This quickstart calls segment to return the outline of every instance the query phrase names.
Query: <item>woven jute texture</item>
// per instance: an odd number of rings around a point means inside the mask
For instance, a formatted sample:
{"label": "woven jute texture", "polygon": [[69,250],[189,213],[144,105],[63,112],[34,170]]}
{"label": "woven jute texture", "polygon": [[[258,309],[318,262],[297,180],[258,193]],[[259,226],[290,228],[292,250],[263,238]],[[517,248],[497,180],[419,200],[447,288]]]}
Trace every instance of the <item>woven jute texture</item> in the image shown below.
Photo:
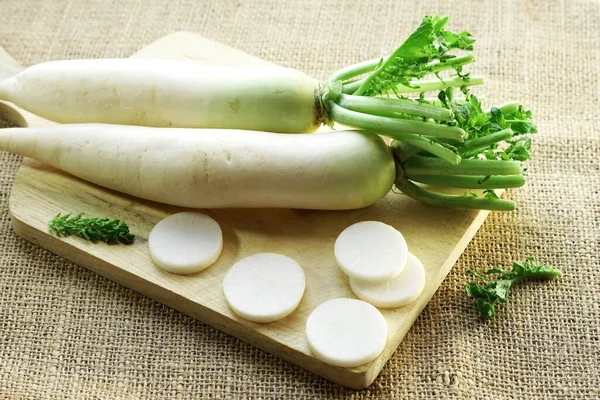
{"label": "woven jute texture", "polygon": [[[539,129],[526,187],[508,193],[520,206],[517,212],[491,214],[374,384],[368,390],[354,391],[337,386],[103,278],[18,238],[11,229],[8,214],[8,197],[20,158],[0,152],[0,399],[181,399],[219,398],[312,399],[316,398],[387,399],[600,399],[600,162],[600,85],[600,3],[596,1],[365,1],[133,0],[67,1],[1,0],[0,5],[0,45],[26,66],[44,60],[90,57],[125,57],[156,39],[178,30],[192,31],[281,65],[295,67],[323,80],[338,67],[384,54],[394,48],[427,13],[451,14],[450,28],[469,30],[477,39],[477,63],[471,70],[486,77],[486,86],[474,91],[486,96],[487,105],[516,98],[533,110]],[[493,324],[481,323],[461,288],[469,279],[466,270],[510,266],[511,261],[523,259],[530,254],[561,267],[565,274],[557,281],[519,284]]]}

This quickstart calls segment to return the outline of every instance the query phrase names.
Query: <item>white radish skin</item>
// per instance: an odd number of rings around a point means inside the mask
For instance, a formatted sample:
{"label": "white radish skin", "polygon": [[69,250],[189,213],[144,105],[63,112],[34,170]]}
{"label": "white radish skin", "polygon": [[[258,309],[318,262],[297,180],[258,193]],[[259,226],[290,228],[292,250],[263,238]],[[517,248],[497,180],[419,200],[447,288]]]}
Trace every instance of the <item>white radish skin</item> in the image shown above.
{"label": "white radish skin", "polygon": [[175,129],[96,124],[75,124],[36,128],[13,128],[0,130],[0,149],[36,159],[93,183],[140,198],[183,207],[200,208],[289,208],[335,210],[362,208],[374,203],[387,194],[395,179],[395,165],[390,149],[380,137],[360,131],[340,131],[317,133],[309,135],[285,135],[256,131]]}
{"label": "white radish skin", "polygon": [[403,306],[411,303],[417,299],[424,289],[425,283],[425,271],[423,265],[418,258],[411,253],[409,253],[407,262],[403,272],[391,280],[379,283],[372,283],[359,280],[354,278],[350,278],[350,285],[353,292],[359,299],[366,301],[375,306],[381,308],[394,308]]}
{"label": "white radish skin", "polygon": [[187,212],[182,212],[168,216],[156,224],[151,231],[148,238],[149,252],[154,263],[162,269],[168,272],[185,275],[201,271],[213,264],[221,254],[223,243],[222,231],[218,223],[210,217],[201,213]]}
{"label": "white radish skin", "polygon": [[308,344],[311,351],[319,360],[335,366],[346,367],[355,367],[371,361],[378,357],[383,350],[387,341],[388,330],[386,321],[382,314],[373,306],[361,300],[342,298],[337,298],[326,302],[318,306],[309,316],[306,323],[306,332]]}
{"label": "white radish skin", "polygon": [[294,260],[284,255],[273,253],[260,253],[244,258],[233,265],[226,275],[223,282],[223,288],[226,299],[233,311],[242,318],[259,323],[267,323],[281,319],[291,314],[298,306],[303,296],[305,288],[305,277],[302,267]]}
{"label": "white radish skin", "polygon": [[244,129],[288,133],[314,132],[321,124],[315,106],[317,82],[300,71],[281,67],[240,67],[206,66],[191,62],[181,61],[130,59],[91,59],[55,61],[35,65],[0,83],[0,100],[6,100],[44,118],[61,123],[104,123],[161,127],[221,128]]}

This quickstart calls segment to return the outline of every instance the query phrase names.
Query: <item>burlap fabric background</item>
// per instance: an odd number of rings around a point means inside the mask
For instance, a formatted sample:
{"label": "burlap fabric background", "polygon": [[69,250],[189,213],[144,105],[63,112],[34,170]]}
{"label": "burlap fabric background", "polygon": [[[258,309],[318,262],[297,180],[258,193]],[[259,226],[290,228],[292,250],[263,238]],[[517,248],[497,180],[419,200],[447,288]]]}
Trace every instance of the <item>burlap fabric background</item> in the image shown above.
{"label": "burlap fabric background", "polygon": [[[508,193],[521,205],[517,212],[491,215],[371,388],[360,392],[347,390],[271,356],[19,239],[11,230],[8,215],[8,196],[20,158],[0,152],[0,399],[284,398],[295,399],[330,398],[599,399],[600,351],[600,166],[600,125],[598,117],[600,92],[600,4],[596,1],[404,1],[251,1],[247,0],[185,1],[60,1],[4,0],[0,1],[0,44],[26,65],[52,59],[87,57],[125,57],[164,34],[187,29],[285,66],[295,67],[321,79],[340,66],[384,54],[394,48],[427,12],[450,13],[452,28],[469,30],[476,36],[478,61],[474,71],[487,77],[486,87],[477,91],[493,102],[517,98],[534,111],[539,127],[528,186]],[[566,275],[556,282],[523,284],[514,291],[508,307],[501,307],[497,323],[480,323],[462,289],[466,270],[503,266],[531,254],[560,266]]]}

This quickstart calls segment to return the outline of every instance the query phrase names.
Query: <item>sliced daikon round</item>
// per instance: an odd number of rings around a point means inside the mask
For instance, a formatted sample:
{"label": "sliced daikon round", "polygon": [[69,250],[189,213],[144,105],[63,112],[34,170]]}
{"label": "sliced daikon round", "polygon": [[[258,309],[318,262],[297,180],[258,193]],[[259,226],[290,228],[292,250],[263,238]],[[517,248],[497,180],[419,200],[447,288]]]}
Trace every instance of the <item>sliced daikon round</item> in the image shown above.
{"label": "sliced daikon round", "polygon": [[408,251],[407,244],[402,234],[393,227],[378,221],[363,221],[352,225],[345,229],[338,237],[335,243],[334,251],[337,262],[340,267],[348,276],[371,282],[379,282],[391,279],[401,273],[406,263]]}
{"label": "sliced daikon round", "polygon": [[425,271],[423,265],[417,257],[409,252],[406,265],[402,273],[390,280],[380,283],[374,283],[362,281],[354,278],[350,278],[350,286],[355,295],[360,299],[370,303],[376,307],[385,308],[392,308],[404,306],[416,300],[423,290],[425,285]]}
{"label": "sliced daikon round", "polygon": [[221,254],[223,243],[222,231],[218,223],[210,217],[204,214],[192,212],[181,212],[169,216],[157,223],[151,231],[148,240],[148,244],[151,257],[155,264],[162,269],[175,274],[190,274],[203,270],[215,262]]}
{"label": "sliced daikon round", "polygon": [[223,288],[226,299],[234,313],[241,317],[254,322],[265,323],[281,319],[289,315],[296,309],[302,298],[305,288],[305,276],[302,267],[294,260],[284,255],[273,253],[260,253],[245,258],[235,263],[225,276],[223,284]]}
{"label": "sliced daikon round", "polygon": [[379,356],[384,349],[387,339],[387,323],[381,312],[368,303],[360,300],[344,298],[338,298],[326,302],[315,308],[308,318],[306,324],[306,332],[309,348],[316,358],[331,365],[343,367],[353,367],[361,365],[373,360]]}

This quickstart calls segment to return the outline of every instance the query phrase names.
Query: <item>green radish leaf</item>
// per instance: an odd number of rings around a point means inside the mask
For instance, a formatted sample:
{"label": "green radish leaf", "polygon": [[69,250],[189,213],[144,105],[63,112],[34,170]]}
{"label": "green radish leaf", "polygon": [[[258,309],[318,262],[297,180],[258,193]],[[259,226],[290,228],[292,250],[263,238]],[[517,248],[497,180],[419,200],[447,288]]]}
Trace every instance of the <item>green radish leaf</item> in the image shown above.
{"label": "green radish leaf", "polygon": [[[441,65],[456,57],[449,52],[454,49],[473,51],[474,38],[466,31],[458,33],[451,32],[444,29],[448,20],[447,16],[442,17],[432,15],[425,17],[417,28],[406,40],[401,46],[397,48],[387,60],[379,65],[367,78],[366,82],[357,91],[356,95],[373,96],[395,91],[396,87],[400,85],[411,87],[412,80],[421,78],[436,71],[430,63],[437,60]],[[458,74],[462,71],[461,67],[455,67]]]}
{"label": "green radish leaf", "polygon": [[[515,105],[517,111],[504,112],[499,107],[492,107],[489,113],[484,112],[478,98],[464,87],[465,101],[460,103],[454,101],[454,89],[451,87],[439,92],[438,97],[442,106],[452,111],[456,119],[445,124],[459,127],[467,133],[466,143],[474,139],[481,139],[502,131],[507,132],[512,131],[512,137],[499,142],[490,140],[484,147],[463,150],[459,144],[457,148],[462,159],[480,159],[525,161],[529,159],[532,142],[530,137],[525,135],[537,133],[537,129],[532,120],[531,112]],[[504,146],[499,145],[504,142]]]}

